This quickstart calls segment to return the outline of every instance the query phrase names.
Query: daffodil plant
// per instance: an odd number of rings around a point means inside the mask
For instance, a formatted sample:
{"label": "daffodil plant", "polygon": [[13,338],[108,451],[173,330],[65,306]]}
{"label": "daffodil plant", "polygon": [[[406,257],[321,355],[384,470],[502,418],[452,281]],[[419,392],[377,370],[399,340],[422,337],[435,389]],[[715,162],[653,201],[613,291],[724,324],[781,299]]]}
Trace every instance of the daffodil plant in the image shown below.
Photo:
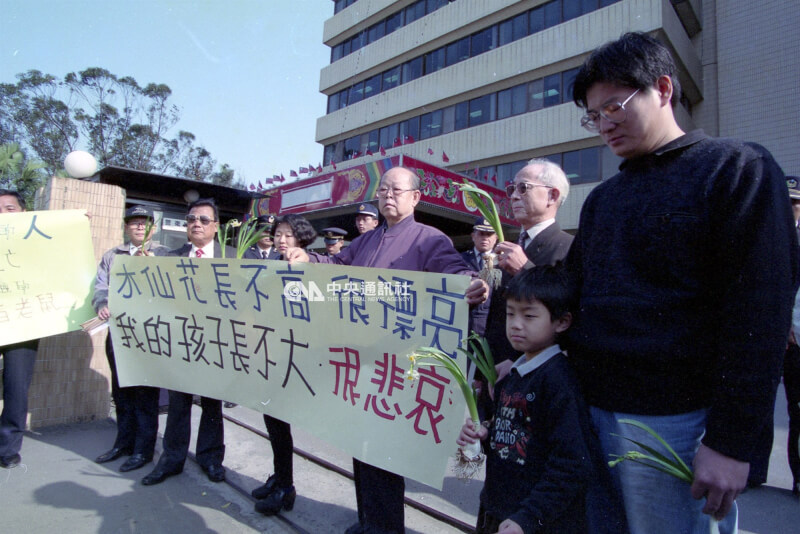
{"label": "daffodil plant", "polygon": [[[616,434],[611,434],[623,438],[639,447],[647,453],[636,451],[630,451],[622,455],[611,454],[612,460],[607,463],[612,468],[622,462],[629,460],[657,470],[683,481],[691,485],[695,476],[692,471],[669,444],[654,430],[647,425],[639,421],[631,419],[618,419],[619,423],[633,426],[642,430],[649,434],[666,449],[671,458],[644,443]],[[718,521],[710,515],[710,534],[719,534]]]}
{"label": "daffodil plant", "polygon": [[147,249],[147,243],[151,240],[154,224],[153,220],[151,218],[147,218],[147,221],[145,227],[144,239],[140,248],[141,254],[144,256],[150,256],[151,254]]}
{"label": "daffodil plant", "polygon": [[505,241],[499,214],[496,205],[490,194],[476,186],[476,185],[464,177],[464,183],[456,185],[461,191],[467,194],[483,216],[490,224],[497,235],[500,242]]}
{"label": "daffodil plant", "polygon": [[[490,194],[476,186],[476,185],[465,178],[463,184],[457,184],[458,189],[468,195],[471,200],[477,207],[482,216],[487,220],[496,234],[499,242],[504,241],[504,236],[498,210],[494,201]],[[500,286],[502,276],[500,271],[494,268],[495,264],[496,256],[493,252],[489,251],[483,255],[484,259],[484,267],[479,274],[481,278],[489,284],[492,288],[496,289]]]}
{"label": "daffodil plant", "polygon": [[[424,361],[426,365],[442,367],[448,370],[458,384],[465,399],[472,422],[476,431],[481,426],[477,408],[477,400],[475,394],[462,370],[454,359],[442,351],[431,347],[421,347],[407,357],[412,362],[406,374],[406,378],[413,381],[419,378],[419,373],[417,369]],[[485,455],[481,452],[480,443],[476,441],[475,443],[459,448],[456,453],[456,473],[459,478],[472,478],[477,474],[485,460]],[[468,354],[473,361],[477,361],[472,356]],[[489,358],[491,362],[491,352]]]}
{"label": "daffodil plant", "polygon": [[265,232],[265,228],[258,228],[257,222],[256,218],[252,217],[243,223],[235,219],[229,221],[221,227],[217,234],[218,240],[220,244],[222,257],[225,258],[225,245],[230,241],[235,243],[236,253],[236,258],[241,259],[246,251],[260,239],[262,238]]}
{"label": "daffodil plant", "polygon": [[498,377],[493,356],[486,339],[480,336],[474,330],[466,340],[471,350],[467,350],[458,346],[458,350],[463,353],[471,360],[486,379],[490,390],[493,390]]}

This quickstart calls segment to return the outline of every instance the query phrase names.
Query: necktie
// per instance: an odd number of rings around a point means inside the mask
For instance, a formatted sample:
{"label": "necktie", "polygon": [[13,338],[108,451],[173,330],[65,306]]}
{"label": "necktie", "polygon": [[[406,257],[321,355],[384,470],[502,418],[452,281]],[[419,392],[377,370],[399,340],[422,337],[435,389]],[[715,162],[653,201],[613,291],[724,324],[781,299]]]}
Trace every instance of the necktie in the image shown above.
{"label": "necktie", "polygon": [[201,258],[203,255],[203,250],[198,248],[197,250],[196,248],[196,256],[197,258]]}
{"label": "necktie", "polygon": [[527,246],[529,238],[528,232],[524,230],[520,233],[519,240],[519,244],[523,249],[524,250]]}
{"label": "necktie", "polygon": [[262,259],[267,259],[268,257],[268,252],[263,250],[261,252]]}

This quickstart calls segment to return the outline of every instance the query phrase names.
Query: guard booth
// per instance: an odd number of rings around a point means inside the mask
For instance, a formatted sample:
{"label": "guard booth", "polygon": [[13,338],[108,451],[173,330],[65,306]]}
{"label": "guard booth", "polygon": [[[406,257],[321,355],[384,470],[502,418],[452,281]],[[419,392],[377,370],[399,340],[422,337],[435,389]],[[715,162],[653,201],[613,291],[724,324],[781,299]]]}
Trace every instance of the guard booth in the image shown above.
{"label": "guard booth", "polygon": [[[135,205],[143,205],[153,210],[155,221],[155,231],[152,242],[175,249],[187,242],[185,218],[188,204],[200,198],[213,198],[217,205],[222,223],[234,218],[241,220],[248,212],[253,202],[265,198],[264,194],[215,184],[119,167],[110,166],[104,168],[91,178],[91,181],[117,186],[125,191],[125,208]],[[122,215],[120,214],[120,228],[122,224]]]}
{"label": "guard booth", "polygon": [[[421,179],[421,202],[416,206],[415,219],[419,222],[435,227],[450,237],[459,251],[473,246],[470,237],[475,217],[480,215],[476,205],[471,202],[468,196],[457,189],[456,184],[463,183],[467,177],[402,154],[393,156],[380,158],[349,167],[340,164],[336,170],[263,191],[264,198],[254,199],[254,208],[257,215],[271,214],[279,216],[291,213],[301,215],[311,222],[318,232],[327,227],[338,227],[348,231],[347,241],[354,239],[358,234],[355,224],[355,214],[360,203],[371,203],[377,207],[377,190],[381,176],[392,167],[403,166],[415,171]],[[515,238],[520,229],[513,219],[509,200],[504,191],[486,184],[474,182],[476,186],[488,192],[493,198],[498,209],[507,239]],[[310,248],[324,247],[316,241]]]}

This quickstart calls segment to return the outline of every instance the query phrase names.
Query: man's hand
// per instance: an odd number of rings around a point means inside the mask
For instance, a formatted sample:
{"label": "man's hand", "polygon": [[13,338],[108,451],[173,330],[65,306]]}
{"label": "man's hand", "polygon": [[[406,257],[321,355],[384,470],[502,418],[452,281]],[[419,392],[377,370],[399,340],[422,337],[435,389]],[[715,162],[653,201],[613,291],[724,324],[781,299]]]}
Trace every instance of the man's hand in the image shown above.
{"label": "man's hand", "polygon": [[291,264],[296,263],[300,263],[309,262],[309,257],[307,253],[302,249],[297,247],[291,247],[287,249],[285,255],[285,259]]}
{"label": "man's hand", "polygon": [[499,525],[497,534],[524,534],[524,532],[520,526],[520,525],[510,519],[506,519]]}
{"label": "man's hand", "polygon": [[110,314],[109,310],[107,306],[104,306],[99,310],[97,315],[99,319],[103,320],[104,321],[108,320],[110,318]]}
{"label": "man's hand", "polygon": [[703,509],[703,513],[712,515],[718,520],[722,520],[729,512],[734,501],[745,487],[749,471],[749,463],[736,460],[701,444],[693,461],[694,475],[694,481],[691,487],[691,493],[694,499],[706,498],[706,503]]}
{"label": "man's hand", "polygon": [[473,279],[470,285],[465,292],[466,300],[468,304],[473,305],[481,304],[487,300],[489,296],[489,288],[487,283],[480,279]]}
{"label": "man's hand", "polygon": [[488,435],[488,429],[482,425],[480,425],[478,431],[475,431],[473,422],[471,418],[467,417],[465,423],[462,427],[460,434],[457,440],[457,445],[464,447],[486,438]]}
{"label": "man's hand", "polygon": [[516,275],[524,266],[529,260],[521,246],[513,242],[503,241],[495,246],[494,250],[498,257],[498,266],[512,276]]}

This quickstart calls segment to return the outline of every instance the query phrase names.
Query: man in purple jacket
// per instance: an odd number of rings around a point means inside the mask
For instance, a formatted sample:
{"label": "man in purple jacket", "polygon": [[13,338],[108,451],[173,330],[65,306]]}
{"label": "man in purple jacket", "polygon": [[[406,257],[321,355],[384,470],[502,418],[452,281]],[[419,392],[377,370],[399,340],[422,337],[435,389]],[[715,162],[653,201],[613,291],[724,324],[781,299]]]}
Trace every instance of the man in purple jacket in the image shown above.
{"label": "man in purple jacket", "polygon": [[[414,209],[421,197],[419,177],[411,170],[396,166],[384,174],[378,189],[379,209],[385,220],[383,225],[358,237],[336,256],[328,257],[294,248],[288,250],[286,256],[290,262],[334,263],[334,264],[476,276],[455,249],[450,238],[435,228],[414,221]],[[401,476],[353,459],[359,522],[348,529],[347,534],[357,534],[369,532],[404,533],[404,517],[403,506],[404,480]],[[475,277],[466,293],[466,300],[471,305],[480,304],[488,299],[488,285]]]}

